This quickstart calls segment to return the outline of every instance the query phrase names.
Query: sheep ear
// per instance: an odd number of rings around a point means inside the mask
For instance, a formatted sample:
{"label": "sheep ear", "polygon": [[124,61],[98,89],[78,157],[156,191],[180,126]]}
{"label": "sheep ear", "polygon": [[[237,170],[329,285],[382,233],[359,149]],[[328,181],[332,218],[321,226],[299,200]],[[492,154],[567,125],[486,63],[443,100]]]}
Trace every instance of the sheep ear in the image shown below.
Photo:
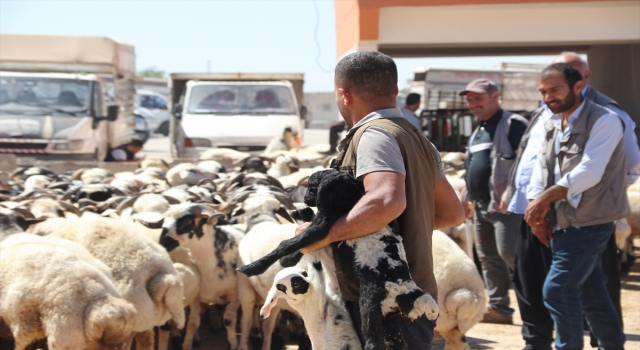
{"label": "sheep ear", "polygon": [[281,208],[280,206],[276,212],[276,214],[277,214],[287,221],[291,223],[295,223],[295,221],[289,213],[285,208],[281,206]]}
{"label": "sheep ear", "polygon": [[139,214],[134,216],[134,220],[143,225],[151,229],[157,229],[162,228],[163,222],[164,222],[164,218],[163,217],[159,218],[151,217],[142,217],[145,215],[141,215]]}
{"label": "sheep ear", "polygon": [[278,294],[276,289],[273,285],[271,289],[269,292],[264,305],[263,306],[260,311],[260,318],[261,320],[265,319],[269,317],[272,309],[276,306],[278,298]]}
{"label": "sheep ear", "polygon": [[219,218],[223,218],[227,215],[217,212],[219,213],[214,214],[207,219],[207,224],[214,226],[217,224]]}

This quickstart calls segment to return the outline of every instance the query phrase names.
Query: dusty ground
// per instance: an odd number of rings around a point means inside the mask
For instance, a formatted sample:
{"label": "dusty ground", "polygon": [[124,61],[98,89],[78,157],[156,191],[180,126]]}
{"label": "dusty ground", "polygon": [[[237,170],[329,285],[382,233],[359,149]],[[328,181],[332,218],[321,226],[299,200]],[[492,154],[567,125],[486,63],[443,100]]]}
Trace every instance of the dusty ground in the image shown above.
{"label": "dusty ground", "polygon": [[[478,324],[467,333],[467,337],[472,349],[483,349],[516,350],[521,349],[525,345],[520,333],[521,327],[520,315],[516,303],[515,295],[512,290],[510,294],[516,310],[514,317],[515,325]],[[627,339],[625,346],[626,350],[640,350],[640,264],[636,263],[631,274],[622,280],[622,297],[624,324],[624,329]],[[226,349],[226,340],[224,332],[214,336],[204,331],[203,336],[203,343],[195,349]],[[434,341],[433,350],[444,350],[444,340]],[[585,349],[590,349],[588,336],[585,336]],[[298,349],[298,346],[287,346],[287,349]]]}

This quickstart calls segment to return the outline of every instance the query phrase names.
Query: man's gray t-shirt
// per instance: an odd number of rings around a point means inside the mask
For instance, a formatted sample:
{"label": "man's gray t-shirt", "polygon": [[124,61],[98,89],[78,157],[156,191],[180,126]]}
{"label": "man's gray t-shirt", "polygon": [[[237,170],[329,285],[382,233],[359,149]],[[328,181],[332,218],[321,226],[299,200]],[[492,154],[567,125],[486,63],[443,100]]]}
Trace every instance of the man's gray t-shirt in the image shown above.
{"label": "man's gray t-shirt", "polygon": [[[358,178],[369,173],[377,171],[391,171],[399,173],[406,177],[406,171],[403,158],[398,144],[394,137],[382,128],[370,126],[362,135],[358,145],[357,158],[356,177]],[[381,118],[386,118],[391,119],[400,117],[404,117],[398,108],[393,108],[376,111],[377,116],[367,117],[361,121],[369,121]],[[438,180],[445,176],[440,157],[437,151],[439,171]]]}

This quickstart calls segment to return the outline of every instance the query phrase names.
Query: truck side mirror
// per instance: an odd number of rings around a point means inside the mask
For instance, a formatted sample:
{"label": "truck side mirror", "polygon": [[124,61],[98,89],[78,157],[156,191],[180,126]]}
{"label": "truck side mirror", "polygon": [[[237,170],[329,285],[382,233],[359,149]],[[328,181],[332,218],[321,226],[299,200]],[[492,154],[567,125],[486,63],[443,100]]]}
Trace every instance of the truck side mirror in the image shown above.
{"label": "truck side mirror", "polygon": [[306,119],[307,115],[307,107],[303,105],[303,106],[300,107],[300,116],[302,119]]}
{"label": "truck side mirror", "polygon": [[119,110],[119,106],[117,105],[112,105],[107,107],[107,115],[105,119],[109,121],[113,121],[117,120]]}
{"label": "truck side mirror", "polygon": [[181,104],[180,103],[176,103],[173,108],[173,112],[174,116],[178,119],[181,119],[182,115],[182,109],[183,109]]}

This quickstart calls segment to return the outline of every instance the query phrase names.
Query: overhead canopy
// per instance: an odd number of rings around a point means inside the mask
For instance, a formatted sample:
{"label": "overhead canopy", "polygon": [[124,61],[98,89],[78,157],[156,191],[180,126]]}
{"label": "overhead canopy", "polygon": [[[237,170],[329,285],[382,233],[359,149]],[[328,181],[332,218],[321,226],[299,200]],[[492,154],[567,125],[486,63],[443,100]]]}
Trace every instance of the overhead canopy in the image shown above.
{"label": "overhead canopy", "polygon": [[0,39],[0,70],[16,70],[62,72],[111,73],[116,72],[121,75],[133,77],[135,73],[135,53],[133,45],[102,37],[43,36],[35,35],[1,34]]}

